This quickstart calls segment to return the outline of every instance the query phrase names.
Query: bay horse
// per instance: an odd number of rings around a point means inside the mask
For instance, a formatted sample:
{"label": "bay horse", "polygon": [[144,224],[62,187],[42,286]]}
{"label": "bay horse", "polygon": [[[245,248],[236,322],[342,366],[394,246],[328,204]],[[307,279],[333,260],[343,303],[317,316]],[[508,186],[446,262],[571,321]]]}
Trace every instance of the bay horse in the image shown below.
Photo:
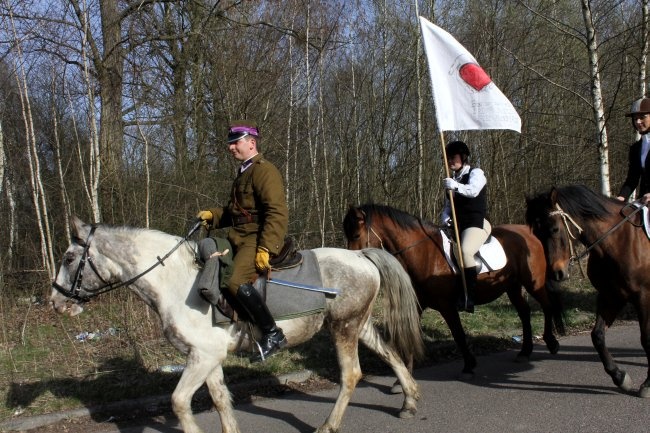
{"label": "bay horse", "polygon": [[[448,326],[464,360],[462,375],[472,376],[477,361],[469,349],[457,307],[458,294],[457,279],[445,257],[440,228],[405,212],[385,205],[365,204],[357,207],[351,206],[342,222],[349,249],[355,250],[367,247],[383,248],[395,256],[402,264],[410,276],[422,310],[429,308],[439,311]],[[547,266],[542,245],[526,225],[501,225],[493,228],[492,233],[501,243],[507,256],[507,263],[503,269],[479,274],[474,302],[478,305],[492,302],[505,292],[516,309],[523,326],[522,348],[517,356],[517,360],[528,361],[533,349],[530,307],[522,293],[522,286],[541,304],[545,319],[543,338],[550,353],[555,354],[559,349],[559,343],[553,333],[553,323],[560,333],[564,334],[564,325],[558,292],[546,289],[546,274]],[[408,363],[412,368],[412,359]]]}
{"label": "bay horse", "polygon": [[[641,222],[641,207],[619,201],[595,192],[583,185],[560,186],[527,199],[526,220],[536,235],[543,243],[553,278],[560,281],[569,277],[569,265],[580,258],[574,254],[573,241],[578,241],[587,248],[584,254],[588,253],[587,272],[588,278],[597,292],[596,319],[591,332],[592,341],[606,372],[610,375],[615,385],[625,392],[633,392],[633,384],[628,374],[617,365],[607,348],[605,339],[606,331],[614,322],[618,314],[627,302],[631,303],[637,312],[641,337],[641,343],[650,364],[650,242]],[[647,377],[638,390],[638,396],[646,398],[650,397],[650,369]]]}
{"label": "bay horse", "polygon": [[[213,327],[211,305],[201,297],[196,286],[200,270],[196,258],[197,242],[154,230],[102,225],[89,225],[74,216],[71,222],[73,241],[65,252],[55,280],[50,300],[54,309],[59,312],[80,313],[82,309],[76,303],[73,310],[69,310],[71,299],[79,302],[121,286],[126,286],[135,293],[159,315],[165,336],[173,346],[186,355],[186,365],[171,398],[173,411],[178,418],[185,433],[201,433],[192,413],[191,402],[193,394],[205,383],[221,420],[221,432],[226,433],[239,433],[229,391],[225,384],[222,365],[229,351],[233,351],[243,339],[244,345],[251,346],[250,327],[240,322]],[[403,405],[399,414],[401,418],[412,417],[417,410],[420,389],[400,357],[408,350],[424,351],[418,320],[417,300],[408,276],[395,258],[382,250],[368,249],[359,252],[333,248],[312,249],[317,259],[324,287],[339,288],[339,295],[327,299],[322,313],[278,321],[291,347],[307,341],[327,322],[340,366],[340,391],[333,408],[325,422],[316,432],[329,433],[337,432],[354,389],[362,376],[357,345],[360,341],[373,351],[393,369],[405,391]],[[374,302],[381,292],[383,301],[384,333],[375,328],[371,314]],[[169,251],[161,259],[160,252]]]}

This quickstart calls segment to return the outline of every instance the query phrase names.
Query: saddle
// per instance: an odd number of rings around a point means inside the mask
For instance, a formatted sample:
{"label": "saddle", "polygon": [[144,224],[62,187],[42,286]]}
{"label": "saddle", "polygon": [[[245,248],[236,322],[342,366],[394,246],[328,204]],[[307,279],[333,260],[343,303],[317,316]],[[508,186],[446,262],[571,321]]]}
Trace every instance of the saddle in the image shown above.
{"label": "saddle", "polygon": [[[303,257],[296,247],[295,239],[290,236],[286,236],[283,247],[277,256],[275,256],[269,260],[272,271],[278,271],[290,269],[299,266],[303,263]],[[248,320],[244,311],[238,307],[237,300],[232,297],[226,289],[210,297],[203,296],[217,308],[221,314],[234,321],[238,320],[238,316],[245,320]],[[263,299],[267,300],[267,279],[265,275],[259,275],[253,284],[260,293]],[[227,280],[223,280],[220,287],[225,287],[227,284]],[[230,274],[222,276],[229,278]]]}
{"label": "saddle", "polygon": [[272,257],[269,261],[272,270],[278,270],[287,269],[298,265],[302,263],[302,257],[295,245],[295,239],[290,236],[285,237],[283,248],[280,251],[277,256]]}
{"label": "saddle", "polygon": [[[285,281],[289,281],[308,286],[321,287],[322,283],[318,263],[314,254],[310,249],[294,254],[300,257],[300,262],[290,267],[259,275],[253,283],[254,288],[258,291],[265,301],[274,318],[278,320],[285,318],[293,318],[316,313],[324,310],[326,294],[320,292],[274,284],[273,277]],[[226,321],[250,320],[243,309],[239,308],[237,299],[231,295],[227,290],[223,290],[219,295],[217,303],[213,303],[213,324],[222,323]]]}
{"label": "saddle", "polygon": [[[498,270],[503,268],[507,262],[507,258],[500,242],[496,237],[490,235],[484,244],[480,248],[475,257],[477,264],[477,273],[483,273]],[[447,262],[454,273],[459,273],[457,262],[452,246],[456,242],[443,230],[440,231],[442,238],[443,248]]]}

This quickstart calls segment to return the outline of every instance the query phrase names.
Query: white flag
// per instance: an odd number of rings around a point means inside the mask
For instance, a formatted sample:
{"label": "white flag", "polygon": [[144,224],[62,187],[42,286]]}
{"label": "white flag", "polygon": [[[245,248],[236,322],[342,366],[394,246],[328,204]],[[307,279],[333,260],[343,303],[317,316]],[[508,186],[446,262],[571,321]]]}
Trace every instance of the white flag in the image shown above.
{"label": "white flag", "polygon": [[499,129],[508,129],[521,132],[521,119],[510,102],[497,87],[471,54],[447,32],[420,16],[421,27],[425,50],[428,61],[439,131]]}

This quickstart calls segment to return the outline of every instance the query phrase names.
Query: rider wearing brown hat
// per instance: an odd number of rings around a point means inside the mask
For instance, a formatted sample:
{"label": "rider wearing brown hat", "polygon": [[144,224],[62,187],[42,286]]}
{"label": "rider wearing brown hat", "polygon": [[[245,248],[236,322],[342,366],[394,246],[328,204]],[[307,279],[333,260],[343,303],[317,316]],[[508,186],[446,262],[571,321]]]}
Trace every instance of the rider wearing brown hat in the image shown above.
{"label": "rider wearing brown hat", "polygon": [[626,114],[626,117],[631,117],[633,126],[641,136],[641,139],[632,144],[629,150],[628,159],[628,171],[627,176],[621,188],[617,198],[623,201],[628,199],[636,189],[640,201],[645,204],[650,203],[650,133],[650,98],[641,98],[633,102],[630,112]]}

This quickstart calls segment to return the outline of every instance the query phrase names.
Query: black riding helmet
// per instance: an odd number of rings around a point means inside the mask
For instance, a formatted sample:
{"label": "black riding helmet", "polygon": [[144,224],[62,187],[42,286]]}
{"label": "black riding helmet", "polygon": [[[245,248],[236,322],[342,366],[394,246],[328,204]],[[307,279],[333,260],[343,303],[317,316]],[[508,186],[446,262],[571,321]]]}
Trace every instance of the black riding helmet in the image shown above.
{"label": "black riding helmet", "polygon": [[446,152],[447,158],[456,154],[461,155],[462,162],[466,162],[468,157],[470,156],[470,152],[468,146],[462,141],[452,141],[446,145]]}

